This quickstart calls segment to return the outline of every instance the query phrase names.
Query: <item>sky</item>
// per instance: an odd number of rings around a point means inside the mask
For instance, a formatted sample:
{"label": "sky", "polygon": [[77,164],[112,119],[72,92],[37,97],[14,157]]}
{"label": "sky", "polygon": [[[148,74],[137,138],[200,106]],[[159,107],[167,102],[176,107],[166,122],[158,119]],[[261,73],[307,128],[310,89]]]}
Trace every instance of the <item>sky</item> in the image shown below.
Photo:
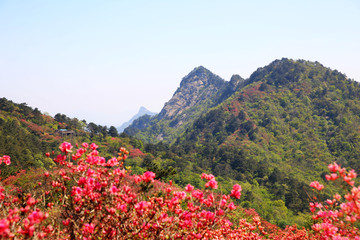
{"label": "sky", "polygon": [[52,1],[30,0],[0,0],[0,97],[4,97],[17,103],[26,103],[30,106],[53,116],[58,113],[65,114],[69,117],[109,126],[119,126],[137,113],[141,105],[154,112],[159,112],[180,85],[181,79],[196,67],[201,65],[228,81],[234,73],[247,79],[255,70],[283,57],[315,61],[346,74],[350,78],[360,82],[360,0],[255,0],[251,1],[235,0],[180,0],[176,1],[154,0],[102,0]]}

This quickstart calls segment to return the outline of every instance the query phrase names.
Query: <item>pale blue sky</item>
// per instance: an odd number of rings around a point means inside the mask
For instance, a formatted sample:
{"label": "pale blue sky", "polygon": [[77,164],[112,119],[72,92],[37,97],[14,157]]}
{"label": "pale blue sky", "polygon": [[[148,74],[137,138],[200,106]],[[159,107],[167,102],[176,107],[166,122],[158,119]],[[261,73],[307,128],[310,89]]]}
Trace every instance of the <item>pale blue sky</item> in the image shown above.
{"label": "pale blue sky", "polygon": [[24,102],[54,116],[58,112],[99,124],[119,126],[137,112],[140,105],[158,113],[166,102],[170,99],[183,77],[195,67],[202,65],[228,81],[233,73],[246,78],[259,67],[263,67],[276,59],[284,57],[317,61],[328,67],[339,70],[351,78],[360,81],[360,1],[353,0],[243,1],[214,0],[144,1],[130,0],[104,1],[79,0],[75,1],[61,0],[56,1],[26,0],[0,0],[0,97],[5,97],[19,103]]}

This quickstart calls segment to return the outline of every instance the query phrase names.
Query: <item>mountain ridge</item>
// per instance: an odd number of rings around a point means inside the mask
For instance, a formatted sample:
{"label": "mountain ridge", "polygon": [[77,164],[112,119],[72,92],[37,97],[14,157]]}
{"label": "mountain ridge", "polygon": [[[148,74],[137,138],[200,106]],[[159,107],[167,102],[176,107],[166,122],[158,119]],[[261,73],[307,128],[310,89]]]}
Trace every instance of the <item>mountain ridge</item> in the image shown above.
{"label": "mountain ridge", "polygon": [[[198,117],[212,107],[217,105],[231,95],[244,80],[238,75],[234,76],[230,82],[226,81],[202,66],[200,66],[195,68],[181,80],[180,85],[174,93],[171,99],[165,103],[159,114],[151,118],[144,117],[134,121],[134,123],[124,130],[124,132],[148,142],[165,140],[167,142],[172,142],[175,138],[174,136],[178,134],[183,130]],[[148,134],[152,136],[146,137],[143,136]]]}
{"label": "mountain ridge", "polygon": [[[172,146],[173,151],[187,159],[194,159],[187,165],[193,165],[192,169],[200,168],[207,169],[217,176],[223,176],[240,181],[255,182],[268,190],[275,199],[284,201],[285,206],[296,212],[307,210],[307,196],[304,190],[307,186],[307,181],[320,172],[323,180],[327,165],[335,161],[345,167],[350,166],[358,171],[360,166],[360,85],[336,70],[332,70],[316,62],[302,60],[280,59],[256,71],[246,80],[247,84],[222,103],[211,109],[200,117],[178,137]],[[259,211],[259,206],[255,206],[254,199],[249,198],[247,203]]]}

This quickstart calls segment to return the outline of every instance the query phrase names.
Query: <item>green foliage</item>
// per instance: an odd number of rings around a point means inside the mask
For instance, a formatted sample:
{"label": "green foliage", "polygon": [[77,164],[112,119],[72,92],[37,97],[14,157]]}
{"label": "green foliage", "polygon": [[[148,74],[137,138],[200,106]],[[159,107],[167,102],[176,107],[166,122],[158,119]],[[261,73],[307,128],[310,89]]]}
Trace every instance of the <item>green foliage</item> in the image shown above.
{"label": "green foliage", "polygon": [[155,179],[162,180],[167,180],[171,177],[176,174],[176,170],[171,166],[164,167],[164,166],[166,163],[166,161],[161,161],[162,163],[163,164],[155,162],[155,158],[150,155],[146,155],[144,159],[143,164],[148,172],[149,171],[150,171],[155,173],[156,175]]}

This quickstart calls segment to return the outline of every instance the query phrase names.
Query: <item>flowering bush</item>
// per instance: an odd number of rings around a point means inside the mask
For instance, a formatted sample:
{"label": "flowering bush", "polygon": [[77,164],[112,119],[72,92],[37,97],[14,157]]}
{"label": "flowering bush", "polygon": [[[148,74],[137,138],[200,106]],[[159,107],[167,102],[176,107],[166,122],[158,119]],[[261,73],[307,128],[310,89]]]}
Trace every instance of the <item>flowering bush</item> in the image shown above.
{"label": "flowering bush", "polygon": [[[359,210],[360,188],[354,187],[355,172],[342,169],[336,164],[328,166],[332,173],[328,178],[332,180],[341,179],[353,189],[344,196],[344,201],[339,194],[324,204],[317,202],[309,203],[316,222],[309,230],[288,226],[284,231],[262,220],[257,214],[250,211],[250,220],[242,218],[231,221],[231,215],[237,207],[231,199],[240,199],[242,187],[236,183],[229,195],[214,192],[219,186],[213,175],[202,173],[201,178],[205,180],[204,189],[196,189],[190,184],[183,190],[172,185],[172,181],[165,183],[155,180],[155,172],[146,172],[141,175],[133,175],[122,166],[129,153],[122,147],[118,156],[107,160],[99,155],[96,144],[83,143],[76,151],[70,143],[65,142],[59,147],[62,153],[53,158],[59,167],[50,172],[44,172],[37,182],[37,188],[28,193],[0,187],[0,239],[114,239],[280,239],[359,239],[359,230],[354,226],[360,217]],[[320,192],[324,187],[319,182],[314,182],[310,185]],[[10,157],[3,156],[0,163],[10,164]]]}
{"label": "flowering bush", "polygon": [[213,175],[202,174],[202,178],[206,179],[206,190],[199,190],[188,184],[185,191],[173,186],[171,181],[167,184],[154,180],[155,176],[154,172],[146,172],[141,175],[132,175],[123,168],[123,163],[129,153],[122,147],[118,157],[107,160],[98,154],[97,145],[84,143],[75,151],[70,143],[64,142],[60,147],[62,154],[57,155],[53,160],[60,166],[55,171],[44,173],[38,183],[39,190],[29,194],[12,195],[2,187],[0,190],[1,208],[5,210],[0,214],[0,236],[6,239],[10,238],[93,239],[201,239],[234,238],[260,239],[265,233],[260,224],[260,219],[257,215],[252,224],[243,219],[235,224],[228,220],[227,214],[236,208],[235,204],[231,201],[231,197],[240,198],[241,190],[240,185],[235,185],[230,195],[215,194],[210,189],[217,189],[217,183]]}
{"label": "flowering bush", "polygon": [[[322,203],[318,201],[314,197],[314,201],[310,203],[310,209],[313,214],[313,218],[316,222],[312,227],[318,239],[356,239],[360,240],[360,232],[356,224],[359,223],[360,217],[360,187],[354,187],[355,180],[357,175],[354,170],[347,171],[345,168],[342,168],[336,163],[328,165],[331,174],[325,176],[326,180],[333,181],[339,180],[347,193],[343,197],[339,194],[335,194],[332,199],[328,199]],[[309,185],[319,191],[323,190],[324,186],[318,182],[313,182]]]}

